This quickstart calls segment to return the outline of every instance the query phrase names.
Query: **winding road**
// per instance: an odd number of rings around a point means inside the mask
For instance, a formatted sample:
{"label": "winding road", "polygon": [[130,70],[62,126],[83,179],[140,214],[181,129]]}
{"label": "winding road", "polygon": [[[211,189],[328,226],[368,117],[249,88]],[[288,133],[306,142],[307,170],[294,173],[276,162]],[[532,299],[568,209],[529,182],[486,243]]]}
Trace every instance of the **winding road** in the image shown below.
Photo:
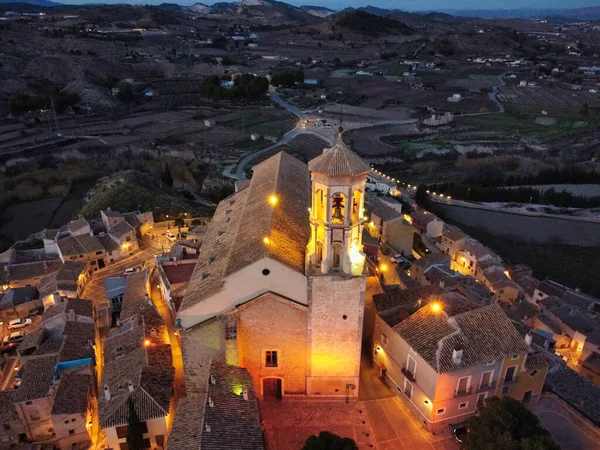
{"label": "winding road", "polygon": [[[229,175],[229,176],[238,180],[243,180],[247,178],[245,172],[246,168],[251,161],[258,156],[290,142],[299,135],[304,134],[312,134],[319,137],[333,146],[337,140],[338,132],[334,127],[312,127],[308,128],[301,123],[311,116],[308,113],[288,103],[279,96],[274,90],[268,94],[271,100],[298,117],[299,121],[295,128],[285,133],[280,141],[268,147],[250,153],[241,158],[234,172]],[[345,131],[377,126],[394,125],[400,125],[413,123],[417,123],[417,119],[409,119],[405,120],[366,121],[362,122],[345,122]]]}

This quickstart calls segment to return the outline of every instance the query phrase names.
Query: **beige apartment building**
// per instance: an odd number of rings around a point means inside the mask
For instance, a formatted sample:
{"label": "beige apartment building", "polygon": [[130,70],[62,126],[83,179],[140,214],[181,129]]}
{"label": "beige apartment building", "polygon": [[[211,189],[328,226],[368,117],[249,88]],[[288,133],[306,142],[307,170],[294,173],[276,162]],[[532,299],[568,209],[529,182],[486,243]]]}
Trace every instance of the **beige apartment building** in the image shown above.
{"label": "beige apartment building", "polygon": [[403,306],[389,308],[384,312],[380,311],[376,319],[373,336],[373,346],[374,363],[379,366],[382,379],[397,392],[412,412],[427,429],[434,431],[450,425],[463,422],[476,412],[479,405],[488,397],[508,395],[523,402],[537,402],[541,393],[549,363],[545,356],[532,349],[530,336],[522,337],[497,303],[486,307],[479,307],[471,302],[454,294],[444,293],[435,299],[423,300],[423,306],[411,315],[409,311],[402,313]]}

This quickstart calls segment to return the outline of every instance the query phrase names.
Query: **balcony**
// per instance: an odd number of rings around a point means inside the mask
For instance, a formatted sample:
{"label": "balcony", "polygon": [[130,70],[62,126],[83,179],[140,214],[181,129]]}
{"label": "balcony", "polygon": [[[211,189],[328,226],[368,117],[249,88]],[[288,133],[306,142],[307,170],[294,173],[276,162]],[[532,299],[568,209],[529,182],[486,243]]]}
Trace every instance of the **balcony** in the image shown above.
{"label": "balcony", "polygon": [[503,384],[504,386],[516,384],[519,378],[519,377],[515,375],[512,379],[505,379],[503,382]]}
{"label": "balcony", "polygon": [[472,393],[472,388],[470,387],[467,388],[462,390],[455,391],[454,397],[460,397],[464,396],[469,395]]}
{"label": "balcony", "polygon": [[406,368],[406,364],[403,364],[401,370],[402,374],[405,376],[408,381],[412,382],[416,382],[416,379],[413,373],[412,373]]}
{"label": "balcony", "polygon": [[491,384],[481,385],[477,390],[478,393],[484,392],[492,390],[496,388],[496,381],[493,381]]}

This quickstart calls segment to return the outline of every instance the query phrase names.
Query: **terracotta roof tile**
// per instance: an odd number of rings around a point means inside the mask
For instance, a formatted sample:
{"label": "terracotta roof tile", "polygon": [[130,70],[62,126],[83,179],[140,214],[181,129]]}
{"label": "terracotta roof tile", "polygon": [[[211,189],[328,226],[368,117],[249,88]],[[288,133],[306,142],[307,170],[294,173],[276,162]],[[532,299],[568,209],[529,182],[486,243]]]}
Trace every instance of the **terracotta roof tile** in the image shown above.
{"label": "terracotta roof tile", "polygon": [[343,142],[340,136],[335,146],[329,149],[325,149],[321,155],[311,160],[308,164],[310,171],[327,176],[351,176],[369,173],[370,169],[369,164],[348,148]]}
{"label": "terracotta roof tile", "polygon": [[90,395],[92,379],[91,375],[86,374],[68,373],[62,375],[52,408],[51,414],[78,414],[87,412],[88,400],[88,396]]}

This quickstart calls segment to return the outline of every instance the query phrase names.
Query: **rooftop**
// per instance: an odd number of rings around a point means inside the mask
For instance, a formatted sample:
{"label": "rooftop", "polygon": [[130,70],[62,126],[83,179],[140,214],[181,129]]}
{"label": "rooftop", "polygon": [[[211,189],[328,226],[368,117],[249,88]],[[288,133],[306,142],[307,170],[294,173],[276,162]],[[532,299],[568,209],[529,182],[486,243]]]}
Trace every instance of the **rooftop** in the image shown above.
{"label": "rooftop", "polygon": [[202,425],[204,421],[204,410],[207,399],[207,395],[189,395],[180,400],[177,406],[170,435],[168,441],[167,450],[196,450],[200,449],[203,431]]}
{"label": "rooftop", "polygon": [[51,260],[39,261],[17,264],[11,264],[6,267],[8,273],[6,278],[10,281],[19,281],[39,277],[50,274],[58,270],[62,265],[62,261],[59,259]]}
{"label": "rooftop", "polygon": [[78,283],[79,277],[86,271],[86,265],[84,262],[72,261],[65,261],[58,271],[50,275],[44,277],[40,280],[39,287],[40,295],[42,298],[57,291],[71,291],[76,292],[78,289]]}
{"label": "rooftop", "polygon": [[135,315],[140,311],[140,305],[147,302],[146,296],[147,292],[147,280],[148,274],[147,270],[141,270],[131,274],[126,279],[126,284],[123,296],[122,308],[120,316],[121,323]]}
{"label": "rooftop", "polygon": [[600,427],[600,387],[568,367],[561,364],[550,368],[546,378],[545,386],[587,417],[596,425]]}
{"label": "rooftop", "polygon": [[9,424],[12,422],[17,422],[20,420],[14,403],[14,397],[15,391],[11,390],[0,391],[0,423],[5,424]]}
{"label": "rooftop", "polygon": [[366,162],[355,153],[350,150],[344,143],[340,132],[337,143],[333,147],[324,149],[321,155],[309,161],[308,166],[310,171],[327,176],[335,177],[336,176],[354,176],[368,173],[371,169],[368,163]]}
{"label": "rooftop", "polygon": [[566,288],[560,284],[550,280],[544,280],[539,283],[536,288],[538,290],[549,296],[555,296],[560,297],[566,292]]}
{"label": "rooftop", "polygon": [[[142,421],[169,415],[171,394],[173,387],[175,370],[172,364],[170,345],[163,343],[166,326],[162,325],[163,330],[158,330],[155,337],[147,334],[144,314],[138,314],[133,320],[122,326],[120,330],[108,336],[105,341],[104,354],[105,363],[100,384],[102,391],[106,386],[110,393],[110,400],[106,400],[105,395],[101,392],[98,397],[98,408],[101,426],[105,428],[128,424],[128,399],[132,397],[138,417]],[[154,309],[146,306],[145,310],[150,312]]]}
{"label": "rooftop", "polygon": [[105,249],[100,241],[97,237],[86,234],[82,234],[84,235],[72,236],[57,240],[57,244],[60,251],[63,256],[77,255],[104,251]]}
{"label": "rooftop", "polygon": [[9,309],[22,304],[27,303],[33,300],[39,299],[39,293],[37,288],[30,286],[23,287],[11,288],[4,292],[0,297],[0,310]]}
{"label": "rooftop", "polygon": [[119,296],[124,294],[126,285],[127,277],[109,277],[104,279],[105,295],[107,299],[111,299]]}
{"label": "rooftop", "polygon": [[79,218],[69,222],[68,221],[67,228],[71,233],[74,233],[89,226],[88,222],[83,218]]}
{"label": "rooftop", "polygon": [[[452,372],[464,368],[486,363],[517,354],[529,353],[530,349],[498,304],[464,311],[469,307],[468,302],[456,303],[456,300],[446,295],[440,302],[441,309],[437,311],[431,306],[424,307],[395,327],[396,332],[438,373]],[[461,362],[455,363],[452,357],[454,350],[463,350]]]}
{"label": "rooftop", "polygon": [[135,232],[134,231],[133,227],[126,221],[124,220],[119,222],[112,227],[110,228],[109,233],[110,234],[120,239],[122,237],[131,232]]}
{"label": "rooftop", "polygon": [[[200,449],[220,449],[233,448],[241,450],[263,450],[264,446],[257,402],[253,387],[252,378],[246,369],[214,362],[211,366],[211,374],[215,379],[217,383],[208,385],[208,397],[213,401],[214,407],[206,406],[204,418],[204,424],[210,426],[210,432],[206,430],[202,432]],[[248,400],[244,400],[242,393],[244,389],[247,390]]]}
{"label": "rooftop", "polygon": [[190,263],[185,264],[171,265],[162,265],[162,268],[168,280],[171,285],[189,282],[195,267],[195,265]]}
{"label": "rooftop", "polygon": [[30,401],[46,397],[50,395],[50,386],[52,385],[57,359],[56,355],[50,355],[37,358],[31,358],[24,364],[21,384],[15,394],[15,403]]}
{"label": "rooftop", "polygon": [[62,375],[52,408],[51,415],[66,414],[82,414],[86,413],[88,405],[88,396],[91,390],[92,376],[87,374],[69,373]]}
{"label": "rooftop", "polygon": [[57,303],[45,310],[42,319],[45,322],[60,314],[66,314],[72,309],[77,316],[82,316],[90,318],[93,318],[93,305],[92,301],[78,298],[61,298]]}
{"label": "rooftop", "polygon": [[[306,165],[283,151],[256,166],[249,187],[222,201],[219,205],[211,221],[199,253],[199,257],[187,289],[181,308],[183,310],[197,304],[220,290],[226,277],[264,258],[270,258],[296,271],[304,273],[305,251],[310,235],[309,219],[307,209],[310,204],[310,182],[309,173]],[[268,200],[273,194],[278,200],[274,207]],[[264,238],[269,238],[269,244],[265,245]]]}

